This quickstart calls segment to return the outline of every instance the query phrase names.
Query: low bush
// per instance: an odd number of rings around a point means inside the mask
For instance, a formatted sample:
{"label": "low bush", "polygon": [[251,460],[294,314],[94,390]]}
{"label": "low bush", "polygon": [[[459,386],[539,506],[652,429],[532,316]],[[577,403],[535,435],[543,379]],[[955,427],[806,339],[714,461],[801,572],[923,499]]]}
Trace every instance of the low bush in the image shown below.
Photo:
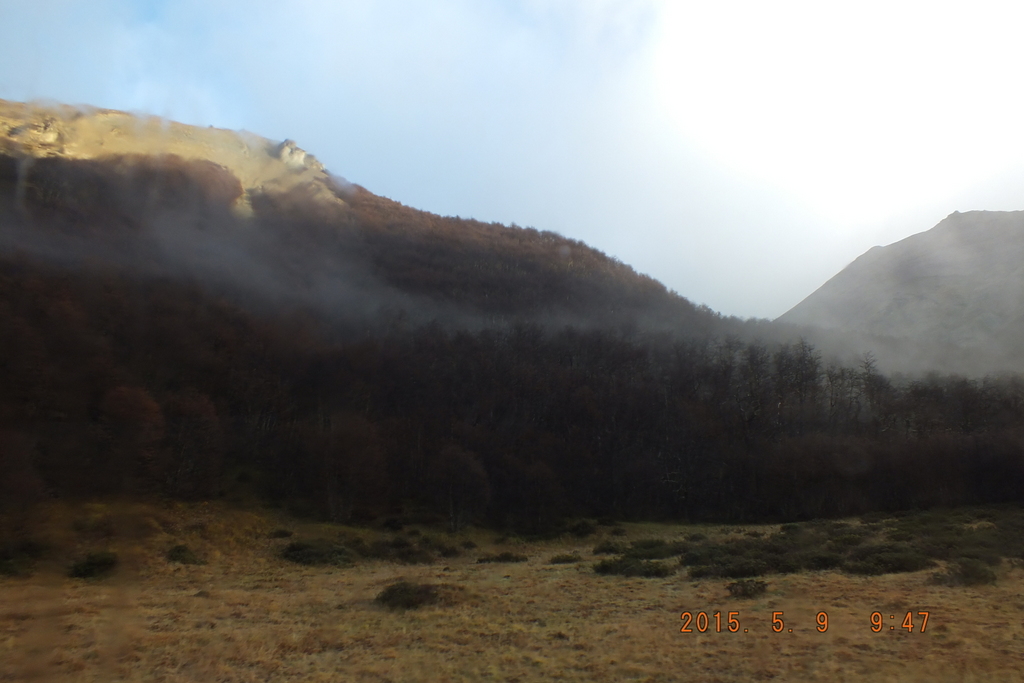
{"label": "low bush", "polygon": [[684,544],[680,543],[668,543],[662,539],[641,539],[633,542],[630,547],[622,552],[627,556],[637,559],[664,559],[678,556],[683,553],[686,548]]}
{"label": "low bush", "polygon": [[477,559],[477,563],[515,563],[524,562],[528,560],[527,556],[515,554],[509,551],[505,551],[500,553],[491,555],[484,555]]}
{"label": "low bush", "polygon": [[118,563],[118,559],[115,553],[107,551],[102,551],[88,554],[85,558],[74,563],[70,569],[69,576],[75,578],[92,578],[102,576],[111,572]]}
{"label": "low bush", "polygon": [[932,583],[951,586],[971,586],[991,584],[996,583],[996,574],[986,563],[980,560],[968,558],[964,558],[959,560],[944,573],[937,573],[932,576]]}
{"label": "low bush", "polygon": [[761,576],[772,571],[767,563],[762,560],[750,558],[739,558],[721,567],[718,572],[719,576],[727,578],[744,578]]}
{"label": "low bush", "polygon": [[570,554],[559,554],[552,557],[549,561],[550,564],[570,564],[582,561],[581,556],[577,553],[572,553]]}
{"label": "low bush", "polygon": [[594,534],[597,532],[597,525],[587,520],[581,520],[567,527],[567,532],[573,536],[579,538],[585,538]]}
{"label": "low bush", "polygon": [[352,551],[342,545],[321,539],[313,541],[296,541],[288,544],[281,552],[281,557],[289,561],[305,565],[349,566],[353,563]]}
{"label": "low bush", "polygon": [[676,572],[676,568],[662,562],[636,559],[627,557],[602,560],[594,565],[594,571],[599,574],[608,575],[617,575],[631,577],[660,578],[669,576]]}
{"label": "low bush", "polygon": [[727,585],[727,589],[733,598],[752,598],[760,596],[766,592],[768,584],[760,580],[749,579],[740,581]]}
{"label": "low bush", "polygon": [[830,545],[838,550],[842,550],[860,545],[864,542],[865,538],[864,534],[852,533],[844,533],[831,537],[829,541]]}
{"label": "low bush", "polygon": [[623,544],[613,542],[607,540],[600,543],[593,548],[592,554],[596,555],[609,554],[619,554],[624,552],[626,548]]}
{"label": "low bush", "polygon": [[291,537],[293,534],[293,532],[286,529],[280,528],[273,531],[269,533],[269,538],[274,539],[279,539]]}
{"label": "low bush", "polygon": [[167,552],[166,557],[169,562],[193,565],[204,564],[187,545],[180,544],[173,547]]}
{"label": "low bush", "polygon": [[901,573],[918,571],[934,565],[934,561],[930,558],[914,549],[906,546],[895,544],[876,545],[862,546],[853,550],[842,568],[849,573],[868,575],[877,575],[891,573]]}
{"label": "low bush", "polygon": [[430,538],[422,539],[419,545],[414,544],[406,538],[398,537],[387,539],[376,539],[369,543],[359,537],[349,539],[346,545],[353,551],[362,557],[368,559],[376,559],[407,564],[429,564],[437,560],[429,546],[434,543]]}
{"label": "low bush", "polygon": [[389,585],[374,598],[376,603],[388,608],[406,610],[437,604],[452,604],[460,588],[446,584],[439,585],[415,583],[404,580],[400,580]]}
{"label": "low bush", "polygon": [[798,563],[801,568],[809,570],[825,570],[838,568],[842,566],[844,562],[843,556],[839,552],[821,551],[806,551],[795,555],[793,559]]}
{"label": "low bush", "polygon": [[31,574],[35,561],[44,554],[45,549],[43,545],[30,540],[23,540],[0,546],[0,576],[26,576]]}

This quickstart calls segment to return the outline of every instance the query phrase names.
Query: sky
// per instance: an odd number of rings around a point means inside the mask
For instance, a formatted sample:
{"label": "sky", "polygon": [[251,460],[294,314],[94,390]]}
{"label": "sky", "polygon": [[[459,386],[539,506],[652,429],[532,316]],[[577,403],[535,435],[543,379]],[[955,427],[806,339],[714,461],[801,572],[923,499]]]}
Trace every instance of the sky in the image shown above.
{"label": "sky", "polygon": [[0,99],[81,104],[163,116],[186,123],[247,130],[275,140],[293,139],[337,175],[407,205],[437,213],[549,230],[585,242],[663,282],[669,289],[730,316],[772,318],[786,312],[867,249],[929,229],[954,210],[1024,210],[1024,88],[1020,88],[1024,4],[1007,2],[873,2],[586,0],[291,0],[287,2],[208,0],[0,0]]}

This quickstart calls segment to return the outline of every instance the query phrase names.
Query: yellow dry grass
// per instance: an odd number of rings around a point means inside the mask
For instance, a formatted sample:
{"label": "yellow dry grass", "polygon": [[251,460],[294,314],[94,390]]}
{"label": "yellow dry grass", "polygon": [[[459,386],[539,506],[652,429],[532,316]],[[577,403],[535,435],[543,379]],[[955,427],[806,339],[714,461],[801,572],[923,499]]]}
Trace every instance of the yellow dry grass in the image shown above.
{"label": "yellow dry grass", "polygon": [[[664,580],[596,576],[589,553],[596,539],[492,545],[494,533],[477,530],[459,537],[475,539],[480,548],[432,565],[407,566],[367,561],[350,568],[305,567],[286,563],[276,555],[286,541],[269,539],[269,531],[286,525],[305,537],[336,536],[340,528],[291,521],[274,512],[209,505],[152,506],[136,502],[90,506],[51,506],[37,522],[37,530],[54,549],[30,578],[0,578],[0,681],[617,681],[800,681],[1007,681],[1024,679],[1023,571],[1003,566],[997,585],[959,589],[929,584],[930,572],[857,578],[833,572],[767,577],[768,593],[756,599],[731,599],[724,580],[690,581],[683,572]],[[463,586],[459,603],[400,612],[379,607],[372,599],[388,584],[401,577],[414,581]],[[67,579],[66,564],[89,549],[115,549],[125,561],[112,577],[92,580]],[[723,612],[723,632],[680,634],[682,612]],[[676,538],[690,530],[679,525],[625,525],[630,538]],[[176,543],[186,543],[208,560],[206,565],[171,565],[163,554]],[[478,554],[506,549],[531,557],[522,564],[476,564]],[[898,626],[906,612],[930,611],[927,631],[908,633]],[[588,561],[574,565],[548,565],[551,555],[577,551]],[[885,614],[885,631],[873,634],[868,617],[876,610]],[[739,611],[740,633],[725,632],[725,613]],[[829,630],[820,634],[814,626],[817,611],[828,612]],[[771,631],[772,612],[783,611],[784,632]],[[700,529],[714,536],[729,529]],[[370,530],[348,529],[348,533],[370,535]]]}

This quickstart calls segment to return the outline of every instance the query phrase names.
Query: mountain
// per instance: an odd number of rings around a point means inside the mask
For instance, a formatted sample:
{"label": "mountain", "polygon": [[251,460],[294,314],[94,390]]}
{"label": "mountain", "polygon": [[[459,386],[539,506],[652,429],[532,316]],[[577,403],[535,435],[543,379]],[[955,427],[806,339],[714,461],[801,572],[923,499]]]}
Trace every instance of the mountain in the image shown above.
{"label": "mountain", "polygon": [[702,335],[725,327],[721,317],[667,290],[663,285],[583,243],[548,232],[436,215],[406,207],[328,173],[321,163],[290,141],[274,142],[252,134],[191,126],[109,110],[36,106],[0,101],[0,239],[10,247],[71,265],[97,261],[138,273],[192,279],[265,305],[300,305],[332,318],[364,321],[385,311],[416,322],[435,320],[468,328],[519,321],[590,327],[638,326]]}
{"label": "mountain", "polygon": [[[27,509],[42,497],[158,496],[252,501],[254,497],[337,522],[392,516],[447,520],[452,530],[471,520],[527,533],[550,533],[566,518],[784,520],[902,507],[1016,501],[1024,489],[1024,386],[1012,377],[980,382],[952,376],[892,383],[871,362],[840,366],[822,359],[847,343],[850,357],[880,341],[920,349],[913,337],[884,337],[905,331],[895,324],[870,337],[792,323],[739,322],[698,306],[584,243],[547,232],[433,215],[375,195],[330,173],[294,143],[104,110],[0,102],[0,516]],[[996,236],[989,252],[921,251],[919,271],[952,274],[985,264],[994,291],[1019,258]],[[916,332],[976,343],[947,333],[941,316],[923,317]],[[869,275],[884,288],[892,264]],[[843,285],[853,301],[868,285]]]}
{"label": "mountain", "polygon": [[1024,211],[1010,212],[972,211],[952,214],[931,229],[884,247],[871,248],[783,316],[777,322],[801,326],[817,326],[851,335],[862,348],[876,348],[885,365],[917,370],[954,370],[970,374],[1005,370],[1024,371],[1024,249]]}

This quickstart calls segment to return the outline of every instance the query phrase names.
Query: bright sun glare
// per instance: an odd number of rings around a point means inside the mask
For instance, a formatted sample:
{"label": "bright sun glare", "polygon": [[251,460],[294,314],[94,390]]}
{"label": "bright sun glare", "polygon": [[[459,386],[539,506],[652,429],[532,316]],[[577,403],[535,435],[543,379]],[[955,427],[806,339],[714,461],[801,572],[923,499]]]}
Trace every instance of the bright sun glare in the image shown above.
{"label": "bright sun glare", "polygon": [[871,220],[941,196],[962,192],[1024,160],[1023,93],[1019,87],[1021,7],[1002,3],[927,3],[715,2],[666,6],[654,55],[659,107],[680,135],[734,171],[773,185],[809,208],[843,224]]}

